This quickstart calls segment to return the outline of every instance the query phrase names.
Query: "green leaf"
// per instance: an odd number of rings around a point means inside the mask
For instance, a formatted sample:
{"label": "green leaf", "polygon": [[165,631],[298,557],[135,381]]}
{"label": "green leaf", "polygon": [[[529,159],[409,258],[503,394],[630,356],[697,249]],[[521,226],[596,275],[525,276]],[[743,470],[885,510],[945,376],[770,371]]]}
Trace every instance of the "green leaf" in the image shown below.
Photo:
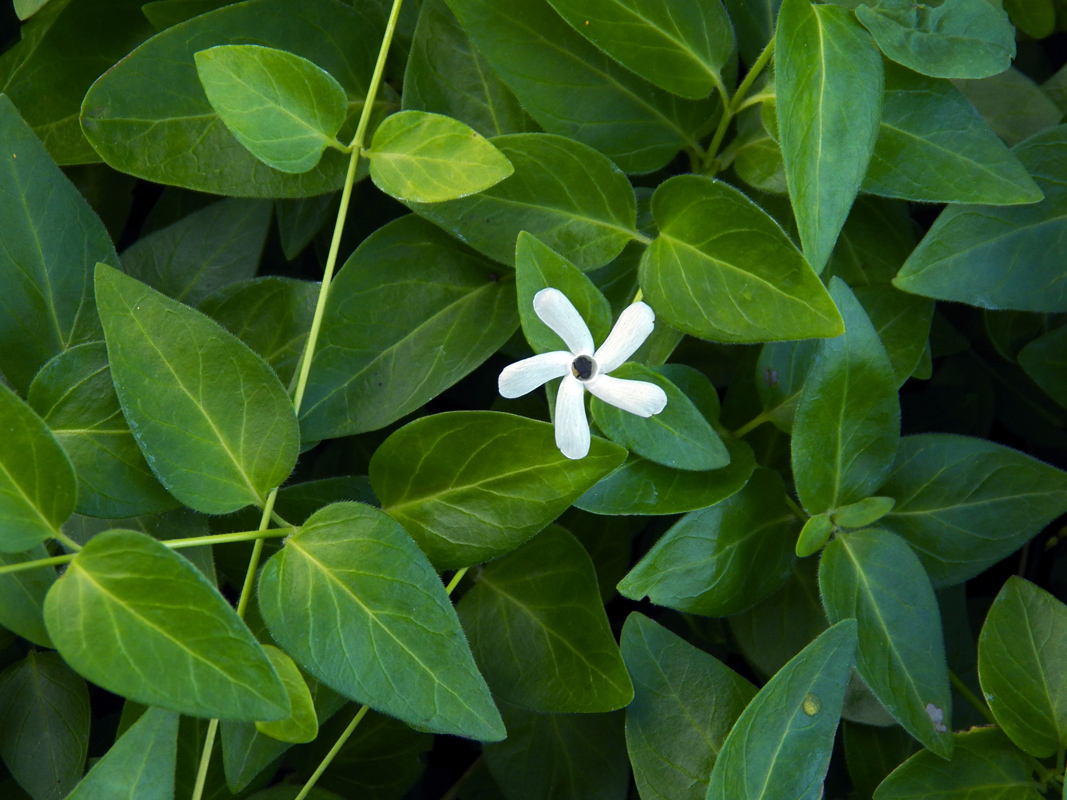
{"label": "green leaf", "polygon": [[978,671],[983,694],[997,722],[1012,741],[1028,754],[1043,758],[1063,750],[1067,741],[1067,625],[1067,607],[1048,592],[1017,576],[1011,576],[1001,590],[988,613],[978,641]]}
{"label": "green leaf", "polygon": [[827,514],[821,513],[810,517],[806,520],[798,536],[795,547],[795,553],[800,558],[805,558],[815,554],[825,546],[834,530],[834,524]]}
{"label": "green leaf", "polygon": [[71,666],[95,684],[133,700],[195,716],[268,721],[288,716],[289,706],[285,690],[265,653],[229,604],[193,565],[146,534],[125,530],[113,530],[95,535],[77,554],[46,596],[44,612],[47,629],[60,654]]}
{"label": "green leaf", "polygon": [[700,2],[696,0],[640,0],[636,3],[611,0],[549,0],[552,6],[572,27],[621,64],[652,83],[675,94],[692,99],[703,99],[718,88],[725,93],[722,71],[734,53],[734,37],[729,17],[720,2]]}
{"label": "green leaf", "polygon": [[[919,749],[918,743],[898,725],[885,728],[845,721],[843,739],[847,766],[858,800],[871,800],[874,791],[891,772]],[[944,764],[944,760],[937,757],[939,763]],[[960,752],[957,746],[954,755]]]}
{"label": "green leaf", "polygon": [[934,797],[950,800],[967,800],[976,796],[993,800],[1041,800],[1042,796],[1033,777],[1033,763],[1025,754],[1016,749],[998,728],[976,728],[965,732],[953,734],[954,750],[949,762],[927,750],[912,756],[885,779],[874,794],[875,800],[923,800]]}
{"label": "green leaf", "polygon": [[885,66],[885,95],[877,144],[862,186],[864,192],[922,202],[981,203],[996,205],[1028,204],[1041,200],[1043,195],[1019,160],[988,127],[976,110],[949,82],[928,78],[887,62]]}
{"label": "green leaf", "polygon": [[9,666],[0,677],[0,755],[11,774],[34,800],[59,800],[65,798],[81,777],[85,764],[89,738],[90,720],[89,696],[85,681],[69,669],[57,653],[31,651],[24,659]]}
{"label": "green leaf", "polygon": [[903,539],[884,531],[871,529],[838,535],[823,551],[818,582],[829,621],[857,619],[859,636],[855,668],[881,703],[906,730],[943,759],[952,755],[951,722],[951,698],[939,609],[928,577],[919,561]]}
{"label": "green leaf", "polygon": [[892,497],[869,497],[855,503],[836,509],[832,515],[833,523],[841,527],[854,529],[866,527],[881,519],[892,510],[896,502]]}
{"label": "green leaf", "polygon": [[762,109],[773,107],[773,101],[766,102],[743,110],[737,117],[738,135],[730,146],[734,154],[730,164],[741,179],[751,186],[762,191],[777,194],[788,194],[783,157],[779,143],[765,125]]}
{"label": "green leaf", "polygon": [[287,654],[273,646],[265,645],[264,649],[285,687],[290,703],[290,715],[285,719],[267,722],[257,721],[255,725],[258,731],[270,737],[284,742],[301,743],[313,741],[318,736],[318,722],[312,695],[297,666]]}
{"label": "green leaf", "polygon": [[572,137],[608,156],[626,172],[651,172],[665,165],[683,146],[700,146],[696,138],[715,109],[711,102],[680,99],[644,81],[584,39],[561,19],[545,0],[528,0],[519,7],[486,0],[448,0],[450,7],[485,58],[531,116],[548,132]]}
{"label": "green leaf", "polygon": [[947,434],[927,434],[902,438],[893,470],[879,492],[898,501],[892,510],[878,525],[903,537],[918,555],[936,588],[956,584],[976,576],[1026,543],[1050,522],[1067,511],[1067,474],[1010,448],[984,440]]}
{"label": "green leaf", "polygon": [[912,374],[918,365],[928,341],[935,303],[927,299],[907,294],[887,285],[856,286],[854,293],[874,327],[887,353],[899,388]]}
{"label": "green leaf", "polygon": [[741,56],[744,62],[749,65],[753,64],[771,39],[773,38],[781,0],[724,0],[724,4],[734,27]]}
{"label": "green leaf", "polygon": [[1013,67],[989,78],[970,80],[957,80],[953,82],[957,89],[972,103],[992,130],[1011,147],[1038,133],[1055,126],[1060,122],[1063,113],[1054,101],[1055,95],[1047,95],[1030,77]]}
{"label": "green leaf", "polygon": [[551,526],[520,548],[480,569],[474,584],[456,607],[478,665],[496,696],[530,710],[553,713],[606,712],[626,706],[633,698],[633,689],[601,601],[593,564],[581,544],[562,528]]}
{"label": "green leaf", "polygon": [[797,493],[805,509],[814,514],[861,500],[877,491],[891,470],[896,452],[900,428],[900,408],[895,375],[885,350],[864,310],[843,281],[835,277],[830,283],[830,293],[845,319],[845,335],[821,342],[797,408],[792,441],[792,463]]}
{"label": "green leaf", "polygon": [[634,681],[635,697],[626,712],[626,742],[638,789],[642,797],[660,797],[675,800],[703,800],[707,790],[707,778],[730,728],[756,693],[755,687],[731,669],[638,612],[629,615],[623,628],[621,645],[624,659]]}
{"label": "green leaf", "polygon": [[307,172],[317,165],[327,147],[337,145],[336,137],[347,115],[348,105],[344,88],[328,73],[309,60],[282,50],[256,45],[222,45],[195,52],[194,59],[199,79],[210,103],[227,129],[260,161],[282,172],[296,174]]}
{"label": "green leaf", "polygon": [[14,7],[16,14],[20,20],[25,20],[29,18],[43,7],[49,0],[14,0]]}
{"label": "green leaf", "polygon": [[660,185],[653,196],[652,207],[660,233],[641,259],[640,284],[656,314],[681,331],[709,340],[733,343],[837,336],[841,331],[841,318],[815,272],[775,221],[736,189],[720,181],[693,175],[674,177]]}
{"label": "green leaf", "polygon": [[5,433],[0,439],[0,552],[17,553],[55,536],[63,522],[69,518],[75,507],[77,485],[74,471],[68,458],[43,421],[7,387],[0,384],[0,429]]}
{"label": "green leaf", "polygon": [[661,387],[667,395],[667,405],[662,412],[649,418],[642,418],[621,410],[595,397],[591,399],[590,406],[596,424],[609,438],[633,452],[656,463],[676,469],[702,471],[719,469],[728,466],[730,456],[718,435],[692,401],[664,375],[641,364],[630,362],[612,372],[613,377],[650,383]]}
{"label": "green leaf", "polygon": [[277,276],[264,276],[227,285],[214,292],[199,303],[198,309],[216,321],[266,360],[284,385],[289,384],[299,363],[312,322],[320,286],[316,283]]}
{"label": "green leaf", "polygon": [[487,745],[484,749],[486,767],[498,785],[508,787],[508,800],[556,800],[561,797],[587,800],[625,800],[629,783],[630,771],[625,748],[623,711],[600,714],[542,714],[501,702],[502,713],[508,729],[508,738],[503,742]]}
{"label": "green leaf", "polygon": [[1052,0],[1005,0],[1004,9],[1008,14],[1012,24],[1018,29],[1034,39],[1043,39],[1053,34],[1056,28],[1056,7]]}
{"label": "green leaf", "polygon": [[630,599],[640,600],[647,596],[651,602],[688,613],[719,617],[735,614],[766,598],[784,583],[792,567],[794,543],[799,527],[798,520],[788,506],[781,478],[773,470],[757,469],[743,489],[716,505],[691,513],[676,522],[619,584],[619,592]]}
{"label": "green leaf", "polygon": [[335,503],[317,511],[264,567],[257,588],[261,611],[273,637],[315,677],[348,697],[421,728],[488,741],[501,740],[506,734],[489,692],[476,667],[445,589],[429,562],[398,524],[376,509],[356,503]]}
{"label": "green leaf", "polygon": [[253,277],[256,273],[271,221],[271,203],[263,200],[228,199],[207,206],[162,229],[141,238],[122,253],[123,272],[172,298],[194,306],[216,290],[226,285]]}
{"label": "green leaf", "polygon": [[730,460],[728,466],[715,470],[699,472],[672,469],[636,455],[630,455],[622,466],[596,483],[574,502],[577,507],[590,513],[606,515],[658,515],[690,512],[716,504],[739,491],[749,479],[755,466],[755,457],[747,443],[732,438],[724,441]]}
{"label": "green leaf", "polygon": [[871,33],[881,50],[887,57],[916,71],[937,78],[982,78],[998,74],[1009,68],[1016,54],[1015,32],[1002,8],[984,0],[947,0],[936,7],[913,3],[908,0],[874,0],[868,5],[859,5],[855,15]]}
{"label": "green leaf", "polygon": [[124,413],[151,468],[166,488],[183,503],[205,513],[226,513],[250,504],[261,504],[267,493],[287,478],[296,461],[299,434],[291,401],[269,366],[235,337],[207,317],[102,264],[97,267],[97,297],[105,331],[113,381]]}
{"label": "green leaf", "polygon": [[853,206],[833,252],[828,268],[831,274],[839,276],[856,289],[863,286],[889,283],[899,270],[918,241],[908,202],[860,194]]}
{"label": "green leaf", "polygon": [[0,227],[5,245],[0,250],[0,282],[4,287],[4,301],[0,309],[0,369],[16,390],[24,394],[36,372],[48,359],[74,345],[100,337],[100,324],[93,307],[92,269],[96,261],[119,262],[102,222],[54,163],[6,96],[0,96],[0,152],[5,154],[0,167],[0,193],[6,198],[0,205]]}
{"label": "green leaf", "polygon": [[834,5],[813,5],[807,0],[785,0],[782,4],[776,36],[776,89],[780,136],[790,197],[806,258],[818,272],[825,266],[862,182],[878,138],[883,89],[882,60],[874,43],[848,10]]}
{"label": "green leaf", "polygon": [[199,80],[194,54],[212,47],[251,41],[314,61],[340,83],[347,97],[347,119],[341,134],[349,133],[362,109],[383,31],[380,12],[368,13],[332,0],[307,0],[295,6],[287,0],[254,0],[218,9],[158,34],[101,77],[84,97],[81,115],[82,127],[91,144],[108,164],[123,172],[152,181],[219,194],[249,197],[304,197],[340,188],[349,158],[331,149],[311,171],[296,176],[264,165],[235,138],[212,107]]}
{"label": "green leaf", "polygon": [[497,350],[514,333],[518,320],[512,279],[499,276],[497,267],[413,214],[390,223],[367,238],[345,264],[332,285],[302,407],[301,426],[306,442],[379,429],[415,410],[473,370]]}
{"label": "green leaf", "polygon": [[[50,566],[16,571],[0,576],[0,625],[14,633],[40,646],[48,648],[53,647],[44,625],[43,606],[45,595],[56,579],[55,567]],[[0,553],[0,567],[48,558],[50,554],[39,544],[18,554]]]}
{"label": "green leaf", "polygon": [[55,357],[38,373],[30,387],[27,403],[39,414],[69,458],[77,477],[77,512],[96,517],[122,518],[154,513],[174,508],[178,502],[165,491],[149,468],[123,416],[113,384],[104,342],[95,342],[76,346]]}
{"label": "green leaf", "polygon": [[513,94],[490,67],[443,0],[423,0],[408,62],[404,74],[402,105],[404,110],[418,110],[447,115],[463,122],[486,137],[537,131],[538,127],[521,106]]}
{"label": "green leaf", "polygon": [[555,251],[562,253],[583,271],[599,267],[614,259],[635,235],[636,199],[626,176],[604,156],[579,142],[556,135],[532,133],[494,137],[491,141],[513,166],[515,174],[489,189],[474,196],[428,205],[408,203],[413,210],[488,257],[507,265],[514,265],[517,236],[526,230]]}
{"label": "green leaf", "polygon": [[797,405],[800,399],[804,384],[819,347],[818,340],[801,340],[799,341],[773,342],[765,344],[760,352],[756,370],[756,386],[765,415],[781,430],[786,433],[792,432]]}
{"label": "green leaf", "polygon": [[157,708],[150,708],[121,736],[67,797],[67,800],[97,800],[104,797],[110,800],[172,800],[175,792],[174,780],[179,722],[179,715]]}
{"label": "green leaf", "polygon": [[1033,205],[999,208],[983,206],[950,206],[942,212],[893,281],[898,288],[924,296],[964,302],[984,308],[1050,312],[1067,311],[1067,290],[1062,279],[1062,266],[1057,259],[1049,257],[1067,228],[1067,126],[1059,126],[1029,139],[1014,151],[1045,194],[1045,200]]}
{"label": "green leaf", "polygon": [[625,449],[605,440],[594,437],[588,457],[570,461],[556,448],[552,425],[504,413],[475,411],[444,413],[418,419],[392,434],[376,451],[370,462],[370,481],[386,512],[402,524],[439,570],[474,565],[511,551],[548,525],[588,489],[623,463]]}
{"label": "green leaf", "polygon": [[401,111],[386,118],[376,130],[368,154],[371,180],[384,192],[404,202],[419,203],[436,203],[464,197],[487,189],[513,174],[514,170],[506,156],[480,134],[462,122],[443,115],[417,111]]}
{"label": "green leaf", "polygon": [[339,197],[337,193],[327,193],[313,197],[276,200],[274,205],[280,241],[285,257],[290,261],[295,260],[329,222],[335,218],[339,209]]}
{"label": "green leaf", "polygon": [[1062,406],[1067,407],[1067,325],[1049,332],[1035,339],[1021,349],[1018,354],[1018,362],[1033,381],[1052,398]]}
{"label": "green leaf", "polygon": [[856,645],[856,622],[846,620],[829,629],[780,670],[757,694],[731,729],[712,771],[706,800],[745,800],[764,797],[805,798],[818,796],[828,765]]}

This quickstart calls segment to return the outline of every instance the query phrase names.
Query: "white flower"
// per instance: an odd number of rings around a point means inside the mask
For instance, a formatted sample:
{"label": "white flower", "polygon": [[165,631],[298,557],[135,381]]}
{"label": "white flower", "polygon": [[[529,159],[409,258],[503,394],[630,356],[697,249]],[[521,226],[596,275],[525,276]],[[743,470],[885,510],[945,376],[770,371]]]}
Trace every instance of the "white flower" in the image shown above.
{"label": "white flower", "polygon": [[533,308],[538,317],[562,339],[570,350],[542,353],[508,366],[500,374],[498,383],[500,395],[507,398],[519,397],[558,377],[563,378],[558,390],[555,413],[555,438],[557,446],[568,459],[580,459],[587,455],[590,447],[590,434],[584,406],[584,391],[588,391],[603,401],[631,413],[647,418],[662,411],[668,401],[665,392],[652,383],[614,378],[608,374],[624,363],[641,345],[654,329],[654,311],[644,302],[633,303],[624,310],[604,343],[594,353],[594,343],[588,327],[568,298],[557,289],[547,288],[538,292],[533,299]]}

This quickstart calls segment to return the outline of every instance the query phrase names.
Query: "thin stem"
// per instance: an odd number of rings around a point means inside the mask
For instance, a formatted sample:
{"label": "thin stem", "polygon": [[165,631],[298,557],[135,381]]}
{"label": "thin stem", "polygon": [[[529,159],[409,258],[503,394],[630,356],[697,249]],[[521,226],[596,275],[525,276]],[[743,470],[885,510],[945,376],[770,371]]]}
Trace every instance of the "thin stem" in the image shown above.
{"label": "thin stem", "polygon": [[37,568],[62,565],[68,563],[74,559],[75,555],[74,553],[65,554],[31,561],[0,566],[0,575],[10,573]]}
{"label": "thin stem", "polygon": [[484,759],[484,754],[480,754],[475,760],[453,785],[441,798],[441,800],[455,800],[464,783],[482,766]]}
{"label": "thin stem", "polygon": [[359,152],[363,150],[366,131],[368,127],[370,118],[370,111],[376,99],[381,80],[383,74],[402,3],[402,0],[394,0],[381,45],[377,61],[369,86],[364,108],[362,112],[352,144],[354,151]]}
{"label": "thin stem", "polygon": [[326,145],[345,154],[350,154],[352,149],[351,145],[347,145],[335,139],[328,139]]}
{"label": "thin stem", "polygon": [[763,411],[757,416],[734,431],[730,432],[730,435],[735,438],[741,438],[759,426],[766,422],[771,421],[772,417],[767,411]]}
{"label": "thin stem", "polygon": [[752,66],[731,100],[727,101],[723,95],[723,113],[711,142],[707,149],[703,163],[705,174],[712,175],[718,172],[719,167],[716,157],[730,123],[742,108],[748,93],[757,79],[769,62],[773,54],[776,40],[772,38]]}
{"label": "thin stem", "polygon": [[793,512],[795,516],[803,522],[806,522],[811,516],[798,504],[790,497],[786,494],[785,499],[786,503]]}
{"label": "thin stem", "polygon": [[452,591],[456,588],[469,569],[467,566],[457,571],[449,583],[446,588],[446,593],[451,595]]}
{"label": "thin stem", "polygon": [[973,692],[954,671],[950,670],[948,672],[951,684],[964,699],[965,699],[991,724],[997,724],[995,719],[984,702],[976,696]]}
{"label": "thin stem", "polygon": [[198,800],[202,795],[204,790],[208,771],[210,763],[210,755],[213,750],[217,730],[219,721],[216,719],[212,719],[209,724],[204,747],[192,796],[193,800]]}
{"label": "thin stem", "polygon": [[335,743],[298,794],[294,800],[304,800],[352,734],[369,709],[368,705],[362,705],[351,722]]}
{"label": "thin stem", "polygon": [[82,549],[82,545],[78,543],[69,537],[60,530],[56,530],[53,537],[68,549],[73,551],[76,553]]}
{"label": "thin stem", "polygon": [[761,92],[748,98],[747,98],[737,106],[735,113],[739,113],[743,110],[751,106],[760,104],[768,100],[776,98],[776,92]]}
{"label": "thin stem", "polygon": [[774,52],[776,39],[772,37],[753,65],[740,85],[731,102],[731,109],[735,114],[739,109],[739,104],[744,100],[755,81],[769,62]]}
{"label": "thin stem", "polygon": [[274,523],[280,527],[292,528],[297,527],[280,516],[276,511],[271,511],[271,519]]}

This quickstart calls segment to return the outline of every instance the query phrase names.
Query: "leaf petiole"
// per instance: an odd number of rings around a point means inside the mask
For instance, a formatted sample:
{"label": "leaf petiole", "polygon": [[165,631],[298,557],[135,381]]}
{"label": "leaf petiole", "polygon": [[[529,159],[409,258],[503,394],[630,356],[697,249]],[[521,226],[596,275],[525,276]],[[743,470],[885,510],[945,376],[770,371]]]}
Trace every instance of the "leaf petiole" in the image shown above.
{"label": "leaf petiole", "polygon": [[727,102],[723,93],[724,105],[723,114],[706,152],[703,162],[704,173],[713,176],[720,168],[716,158],[730,123],[744,106],[744,102],[752,86],[769,62],[774,52],[776,39],[772,37],[752,66],[731,100]]}

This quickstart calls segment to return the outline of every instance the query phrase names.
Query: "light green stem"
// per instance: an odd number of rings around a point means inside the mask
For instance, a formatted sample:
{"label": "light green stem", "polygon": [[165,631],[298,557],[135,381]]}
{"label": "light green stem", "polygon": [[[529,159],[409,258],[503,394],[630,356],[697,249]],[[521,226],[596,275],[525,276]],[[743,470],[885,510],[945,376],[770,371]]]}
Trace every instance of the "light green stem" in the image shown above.
{"label": "light green stem", "polygon": [[82,550],[82,545],[78,543],[69,537],[60,530],[55,530],[54,538],[68,549],[76,552]]}
{"label": "light green stem", "polygon": [[219,722],[217,719],[212,719],[209,724],[204,747],[204,754],[202,755],[192,796],[195,800],[202,796],[205,786],[208,771],[210,763],[210,755],[214,748],[214,744]]}
{"label": "light green stem", "polygon": [[786,503],[793,512],[796,517],[803,522],[806,522],[811,516],[797,503],[790,497],[787,494],[784,499]]}
{"label": "light green stem", "polygon": [[765,410],[748,422],[729,434],[735,438],[741,438],[759,426],[766,422],[771,421],[772,417]]}
{"label": "light green stem", "polygon": [[772,57],[775,46],[775,38],[771,39],[752,66],[729,103],[724,102],[723,113],[718,126],[708,147],[703,162],[705,174],[714,175],[718,170],[716,157],[730,123],[744,106],[744,102],[755,81],[766,67]]}
{"label": "light green stem", "polygon": [[468,571],[469,567],[465,567],[458,570],[449,583],[446,588],[446,593],[450,595]]}

